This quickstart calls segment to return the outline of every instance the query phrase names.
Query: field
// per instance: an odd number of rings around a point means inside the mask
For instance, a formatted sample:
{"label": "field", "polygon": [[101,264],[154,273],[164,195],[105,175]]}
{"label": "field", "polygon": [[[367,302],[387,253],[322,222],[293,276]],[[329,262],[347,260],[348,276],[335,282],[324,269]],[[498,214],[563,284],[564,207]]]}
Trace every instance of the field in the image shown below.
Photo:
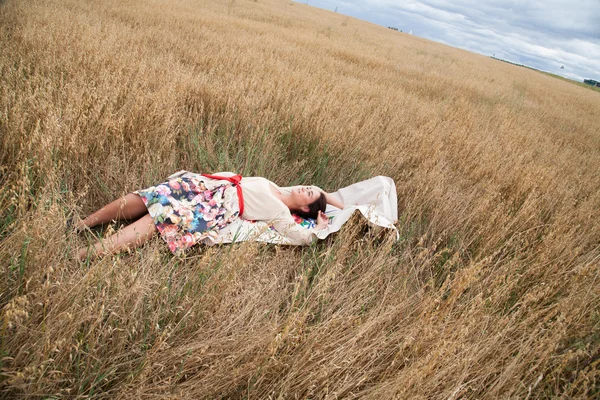
{"label": "field", "polygon": [[[248,399],[343,398],[592,398],[600,395],[600,93],[547,75],[302,4],[283,0],[169,1],[6,0],[0,2],[0,313],[0,396],[7,398],[244,398]],[[116,223],[78,236],[67,227],[67,220],[82,218],[120,195],[152,184],[181,169],[202,172],[230,171],[266,177],[283,185],[314,183],[329,192],[375,175],[392,176],[398,189],[400,240],[373,232],[358,217],[327,240],[303,249],[251,243],[196,248],[183,258],[173,257],[159,237],[135,251],[85,262],[72,261],[73,249],[120,228]]]}

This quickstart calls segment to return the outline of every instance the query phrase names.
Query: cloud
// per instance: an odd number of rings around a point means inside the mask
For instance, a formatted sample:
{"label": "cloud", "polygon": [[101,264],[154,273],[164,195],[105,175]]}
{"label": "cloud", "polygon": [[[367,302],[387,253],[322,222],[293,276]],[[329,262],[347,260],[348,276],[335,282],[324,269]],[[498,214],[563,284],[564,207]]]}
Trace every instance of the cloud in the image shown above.
{"label": "cloud", "polygon": [[599,0],[579,0],[576,5],[562,0],[537,1],[497,0],[478,1],[474,0],[408,0],[401,2],[394,0],[309,0],[307,4],[331,10],[337,7],[338,12],[385,26],[393,26],[420,36],[452,46],[486,55],[491,55],[577,80],[588,78],[600,80],[600,13],[596,12]]}

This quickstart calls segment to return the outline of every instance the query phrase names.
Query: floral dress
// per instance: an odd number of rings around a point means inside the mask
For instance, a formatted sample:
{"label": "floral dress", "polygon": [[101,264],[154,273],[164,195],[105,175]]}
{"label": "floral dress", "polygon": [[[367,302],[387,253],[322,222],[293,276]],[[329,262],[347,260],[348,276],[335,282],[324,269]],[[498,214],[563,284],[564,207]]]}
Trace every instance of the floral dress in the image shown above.
{"label": "floral dress", "polygon": [[218,235],[218,230],[230,224],[239,215],[239,211],[230,205],[237,203],[234,190],[229,190],[233,184],[220,181],[218,185],[207,185],[208,180],[201,175],[188,172],[178,176],[173,176],[167,181],[152,187],[134,192],[142,198],[155,225],[171,251],[176,254],[180,254],[186,249],[207,238],[215,239]]}

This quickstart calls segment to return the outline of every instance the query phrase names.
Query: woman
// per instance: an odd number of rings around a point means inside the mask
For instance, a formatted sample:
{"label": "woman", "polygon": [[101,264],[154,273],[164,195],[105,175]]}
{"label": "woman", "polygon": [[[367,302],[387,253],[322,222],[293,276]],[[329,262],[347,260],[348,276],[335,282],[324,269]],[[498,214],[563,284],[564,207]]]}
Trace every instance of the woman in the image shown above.
{"label": "woman", "polygon": [[[126,219],[135,221],[107,239],[96,243],[89,251],[92,256],[119,252],[127,248],[134,248],[140,246],[150,239],[157,230],[173,252],[178,253],[205,239],[214,240],[218,235],[218,231],[239,217],[246,219],[266,222],[297,245],[309,244],[317,238],[312,232],[326,228],[329,222],[324,213],[327,203],[343,209],[344,205],[327,193],[315,186],[280,187],[264,178],[258,177],[242,177],[231,173],[222,173],[214,175],[202,175],[183,171],[170,176],[166,182],[143,190],[133,192],[107,205],[81,221],[75,229],[82,229],[115,220]],[[296,224],[292,216],[292,212],[306,218],[317,219],[315,228],[307,229]],[[88,248],[81,248],[76,255],[82,261],[88,256]]]}

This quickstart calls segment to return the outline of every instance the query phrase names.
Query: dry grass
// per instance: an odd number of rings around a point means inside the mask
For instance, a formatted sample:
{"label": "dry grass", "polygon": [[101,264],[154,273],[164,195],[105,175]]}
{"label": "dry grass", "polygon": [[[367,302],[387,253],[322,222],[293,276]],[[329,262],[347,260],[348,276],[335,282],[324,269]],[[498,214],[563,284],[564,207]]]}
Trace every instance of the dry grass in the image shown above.
{"label": "dry grass", "polygon": [[[5,397],[192,398],[525,398],[594,397],[600,394],[600,292],[599,287],[600,219],[600,93],[539,73],[296,3],[281,1],[142,1],[8,0],[0,3],[0,248],[2,329],[0,389]],[[198,171],[233,170],[283,183],[312,182],[330,190],[379,173],[393,177],[398,186],[401,241],[372,236],[359,220],[315,247],[296,249],[249,244],[196,249],[183,259],[173,258],[158,238],[133,254],[109,257],[87,264],[69,261],[70,251],[90,238],[64,231],[68,216],[86,214],[125,192],[148,185],[181,168]]]}

